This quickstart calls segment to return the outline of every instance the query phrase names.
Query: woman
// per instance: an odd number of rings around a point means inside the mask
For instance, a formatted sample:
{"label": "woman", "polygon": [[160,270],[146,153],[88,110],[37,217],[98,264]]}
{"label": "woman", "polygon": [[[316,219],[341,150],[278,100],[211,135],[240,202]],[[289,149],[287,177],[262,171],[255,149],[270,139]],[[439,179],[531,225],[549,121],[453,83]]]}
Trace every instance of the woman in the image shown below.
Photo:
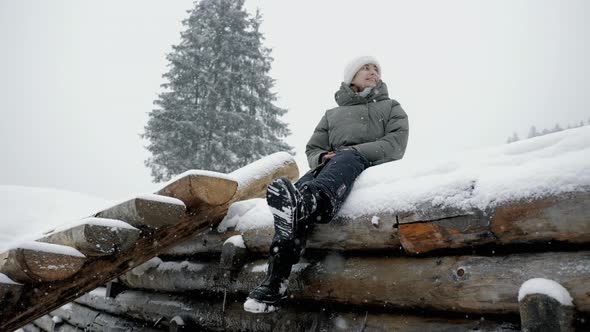
{"label": "woman", "polygon": [[381,67],[375,58],[364,56],[352,60],[345,68],[343,81],[335,96],[338,107],[326,111],[305,148],[311,170],[294,184],[285,178],[276,179],[268,186],[266,198],[274,217],[275,233],[271,247],[267,276],[261,284],[251,291],[244,305],[245,310],[252,312],[270,312],[276,310],[276,303],[286,296],[288,280],[292,265],[298,262],[305,245],[306,236],[313,223],[328,223],[337,212],[348,195],[356,178],[368,167],[390,161],[401,159],[404,154],[408,137],[408,118],[398,102],[389,98],[386,85],[381,80]]}

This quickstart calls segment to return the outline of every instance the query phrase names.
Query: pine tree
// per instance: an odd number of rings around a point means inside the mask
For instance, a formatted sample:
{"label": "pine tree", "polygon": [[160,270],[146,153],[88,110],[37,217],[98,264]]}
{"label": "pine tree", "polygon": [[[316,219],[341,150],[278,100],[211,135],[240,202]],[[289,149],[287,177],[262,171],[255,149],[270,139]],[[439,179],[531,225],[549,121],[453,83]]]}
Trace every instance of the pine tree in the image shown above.
{"label": "pine tree", "polygon": [[519,140],[519,138],[516,132],[513,132],[513,135],[507,139],[507,143],[511,143],[515,142]]}
{"label": "pine tree", "polygon": [[281,118],[287,111],[274,105],[277,96],[271,91],[275,81],[269,76],[272,59],[270,55],[271,50],[262,45],[263,36],[259,29],[261,17],[258,11],[252,18],[243,8],[244,0],[203,0],[196,3],[188,18],[182,22],[186,29],[181,34],[181,41],[167,57],[170,69],[162,76],[168,81],[162,85],[163,91],[153,103],[157,106],[149,115],[149,121],[142,136],[150,141],[147,147],[152,156],[145,161],[156,182],[168,179],[189,169],[204,169],[222,172],[229,172],[269,154],[279,151],[292,152],[292,148],[282,140],[291,133]]}

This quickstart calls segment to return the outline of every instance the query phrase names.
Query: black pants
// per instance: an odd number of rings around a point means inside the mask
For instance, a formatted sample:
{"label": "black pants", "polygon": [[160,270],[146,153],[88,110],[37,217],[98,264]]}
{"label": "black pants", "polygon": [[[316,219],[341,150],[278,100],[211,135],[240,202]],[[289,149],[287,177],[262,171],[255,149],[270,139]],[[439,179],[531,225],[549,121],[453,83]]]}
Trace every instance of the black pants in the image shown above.
{"label": "black pants", "polygon": [[354,150],[336,151],[336,155],[331,159],[308,172],[294,184],[296,188],[301,189],[305,186],[310,186],[316,188],[320,193],[321,198],[315,213],[304,221],[304,226],[296,238],[292,243],[278,242],[274,239],[271,247],[271,254],[280,252],[282,256],[290,257],[289,261],[293,264],[299,261],[301,251],[304,249],[307,236],[315,223],[328,223],[337,213],[349,194],[356,179],[370,164],[364,157]]}

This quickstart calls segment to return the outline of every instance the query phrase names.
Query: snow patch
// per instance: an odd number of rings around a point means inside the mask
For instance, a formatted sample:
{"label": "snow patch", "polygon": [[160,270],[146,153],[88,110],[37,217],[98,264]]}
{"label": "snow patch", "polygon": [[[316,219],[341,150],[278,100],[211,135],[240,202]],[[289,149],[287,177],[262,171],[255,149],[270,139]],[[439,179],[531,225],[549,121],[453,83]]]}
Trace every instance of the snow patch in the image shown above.
{"label": "snow patch", "polygon": [[273,226],[274,222],[273,216],[267,204],[265,199],[256,198],[254,199],[239,201],[231,204],[225,217],[218,226],[217,230],[220,232],[224,232],[231,228],[243,232],[251,229],[255,229]]}
{"label": "snow patch", "polygon": [[248,312],[255,313],[266,313],[273,312],[279,309],[278,308],[278,307],[268,304],[262,303],[250,298],[249,298],[245,301],[244,306],[244,310]]}
{"label": "snow patch", "polygon": [[120,220],[104,218],[89,217],[79,220],[61,225],[43,234],[48,235],[61,232],[74,227],[86,224],[100,226],[109,227],[117,229],[129,229],[136,230],[138,229],[132,226],[127,223]]}
{"label": "snow patch", "polygon": [[373,216],[371,220],[372,225],[376,227],[379,225],[379,220],[381,219],[377,216]]}
{"label": "snow patch", "polygon": [[262,158],[250,164],[236,170],[230,174],[238,183],[238,189],[245,187],[259,179],[269,175],[276,171],[279,168],[286,164],[295,162],[292,155],[286,152],[277,152]]}
{"label": "snow patch", "polygon": [[205,266],[205,264],[194,263],[187,261],[183,261],[179,263],[177,262],[162,262],[158,265],[157,269],[160,271],[179,271],[184,269],[185,270],[192,272],[197,272],[202,270]]}
{"label": "snow patch", "polygon": [[16,245],[9,249],[24,249],[42,252],[46,252],[50,253],[63,255],[77,257],[87,257],[79,251],[74,248],[67,246],[47,243],[31,241],[27,241]]}
{"label": "snow patch", "polygon": [[21,285],[21,284],[14,281],[4,274],[2,273],[0,273],[0,284],[8,284]]}
{"label": "snow patch", "polygon": [[230,243],[232,244],[236,247],[242,248],[246,248],[242,235],[234,235],[227,239],[224,243],[224,246],[226,243]]}
{"label": "snow patch", "polygon": [[52,320],[54,324],[61,324],[63,321],[64,320],[60,317],[62,316],[57,315],[52,317]]}
{"label": "snow patch", "polygon": [[212,178],[216,178],[233,181],[237,182],[234,176],[228,174],[211,171],[201,170],[189,170],[185,172],[176,176],[167,182],[161,187],[162,189],[166,187],[175,182],[176,182],[185,177],[192,176],[203,176]]}
{"label": "snow patch", "polygon": [[424,205],[430,205],[465,210],[478,209],[482,210],[509,201],[546,197],[563,193],[590,190],[590,125],[516,142],[473,151],[464,151],[440,160],[425,162],[424,158],[408,157],[398,161],[378,165],[365,170],[356,181],[350,195],[343,205],[338,215],[344,217],[354,218],[367,215],[407,212],[412,212]]}
{"label": "snow patch", "polygon": [[163,262],[159,257],[155,257],[151,259],[140,265],[136,267],[131,270],[131,273],[137,276],[141,276],[142,275],[148,270],[152,268],[157,268]]}
{"label": "snow patch", "polygon": [[106,297],[106,287],[99,287],[89,292],[89,294],[94,296],[101,297]]}
{"label": "snow patch", "polygon": [[268,268],[268,264],[266,263],[258,265],[252,267],[251,272],[257,273],[262,272],[267,272]]}
{"label": "snow patch", "polygon": [[554,281],[542,278],[534,278],[528,280],[522,284],[519,290],[518,297],[518,301],[520,301],[526,296],[530,294],[543,294],[555,299],[559,302],[564,305],[571,306],[573,305],[573,300],[569,293],[563,286],[558,283]]}
{"label": "snow patch", "polygon": [[136,198],[152,201],[181,206],[186,207],[186,206],[182,200],[175,198],[161,195],[153,194],[141,194],[136,196]]}

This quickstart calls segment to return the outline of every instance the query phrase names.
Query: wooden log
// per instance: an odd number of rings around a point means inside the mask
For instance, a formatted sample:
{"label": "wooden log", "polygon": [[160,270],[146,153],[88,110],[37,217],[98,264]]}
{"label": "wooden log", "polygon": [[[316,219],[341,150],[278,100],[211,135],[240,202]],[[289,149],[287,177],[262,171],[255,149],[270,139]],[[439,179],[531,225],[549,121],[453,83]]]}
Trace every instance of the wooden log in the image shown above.
{"label": "wooden log", "polygon": [[554,241],[559,241],[571,243],[590,243],[590,196],[587,192],[565,194],[555,197],[506,203],[498,207],[492,212],[491,227],[493,232],[498,239],[500,243],[528,243]]}
{"label": "wooden log", "polygon": [[71,303],[64,307],[59,308],[53,311],[52,315],[57,315],[61,317],[71,324],[86,331],[94,331],[101,332],[106,330],[111,331],[158,331],[140,323],[97,311],[92,309],[75,303]]}
{"label": "wooden log", "polygon": [[23,325],[22,330],[25,332],[52,332],[50,331],[43,330],[33,324],[28,324],[24,326]]}
{"label": "wooden log", "polygon": [[227,270],[231,273],[237,272],[247,263],[248,255],[248,251],[245,246],[243,239],[241,235],[235,235],[227,240],[223,245],[220,261],[220,267]]}
{"label": "wooden log", "polygon": [[519,301],[522,331],[527,332],[541,332],[545,331],[568,332],[574,332],[574,307],[563,305],[553,298],[543,294],[530,294]]}
{"label": "wooden log", "polygon": [[3,273],[15,281],[23,283],[33,283],[55,281],[67,279],[79,271],[85,262],[87,258],[81,253],[72,247],[36,242],[28,242],[11,249],[6,252],[0,253],[0,273]]}
{"label": "wooden log", "polygon": [[0,273],[0,319],[12,308],[17,304],[22,292],[23,285],[15,282],[8,277],[4,274]]}
{"label": "wooden log", "polygon": [[126,201],[96,214],[95,217],[121,220],[131,225],[144,229],[157,229],[173,225],[178,223],[186,212],[186,208],[182,202],[178,200],[172,200],[168,198],[165,200],[157,199],[157,195],[137,197]]}
{"label": "wooden log", "polygon": [[110,255],[116,252],[117,250],[124,251],[133,245],[139,236],[139,230],[121,221],[101,218],[87,218],[82,220],[82,224],[63,229],[58,229],[48,232],[46,236],[37,241],[68,246],[75,248],[87,256],[99,256]]}
{"label": "wooden log", "polygon": [[44,331],[46,331],[53,332],[55,324],[52,317],[49,315],[45,315],[40,317],[33,322],[36,326]]}
{"label": "wooden log", "polygon": [[[398,234],[396,216],[389,214],[378,214],[374,216],[364,216],[354,219],[350,219],[338,218],[327,224],[315,224],[308,237],[306,248],[320,250],[370,251],[375,251],[380,250],[394,252],[401,250],[401,245]],[[265,227],[246,231],[242,235],[247,248],[250,252],[261,253],[268,253],[274,232],[274,228]]]}
{"label": "wooden log", "polygon": [[401,244],[406,252],[410,254],[419,254],[441,249],[456,248],[462,248],[483,245],[495,242],[496,239],[491,230],[489,220],[483,217],[479,214],[467,214],[469,215],[458,216],[427,222],[409,223],[399,224],[399,235]]}
{"label": "wooden log", "polygon": [[264,197],[266,193],[266,186],[273,180],[280,177],[286,177],[295,182],[299,176],[299,171],[296,163],[292,156],[285,152],[278,152],[265,157],[241,168],[229,174],[238,181],[239,185],[235,196],[231,201],[236,201],[260,197]]}
{"label": "wooden log", "polygon": [[85,305],[115,315],[124,315],[152,324],[162,318],[171,321],[173,317],[178,316],[186,323],[196,323],[200,328],[209,330],[250,331],[331,331],[336,330],[359,331],[444,331],[498,331],[502,326],[504,331],[518,331],[515,326],[489,320],[481,320],[479,316],[469,319],[451,319],[433,316],[425,317],[384,313],[376,314],[362,310],[352,311],[333,311],[320,303],[310,306],[296,306],[287,302],[279,312],[262,315],[251,314],[243,310],[242,298],[229,300],[224,309],[221,300],[206,298],[197,298],[189,296],[133,291],[125,291],[114,299],[87,294],[75,300]]}
{"label": "wooden log", "polygon": [[[514,314],[518,312],[517,294],[519,285],[526,280],[539,276],[556,280],[569,290],[580,312],[590,313],[590,299],[587,295],[590,291],[590,251],[561,253],[517,254],[503,257],[461,256],[435,258],[387,257],[362,257],[346,258],[336,255],[332,255],[323,260],[306,266],[304,262],[295,265],[290,280],[290,289],[294,297],[298,298],[358,305],[368,304],[396,308],[401,307],[472,313]],[[258,284],[265,276],[265,261],[257,261],[244,267],[233,283],[222,278],[223,270],[212,264],[195,271],[180,269],[171,263],[165,268],[161,265],[147,270],[140,276],[128,273],[120,279],[130,287],[169,292],[180,292],[188,290],[232,291],[246,293]]]}
{"label": "wooden log", "polygon": [[225,204],[233,197],[237,190],[238,184],[231,176],[221,173],[194,170],[186,172],[179,176],[174,180],[164,186],[161,190],[157,191],[158,195],[173,197],[181,200],[185,204],[187,209],[193,209],[201,205],[214,206]]}
{"label": "wooden log", "polygon": [[236,231],[228,231],[224,233],[220,233],[212,229],[211,231],[191,237],[185,241],[164,251],[162,255],[170,257],[184,257],[205,254],[217,254],[221,253],[223,244],[229,237],[240,234]]}

